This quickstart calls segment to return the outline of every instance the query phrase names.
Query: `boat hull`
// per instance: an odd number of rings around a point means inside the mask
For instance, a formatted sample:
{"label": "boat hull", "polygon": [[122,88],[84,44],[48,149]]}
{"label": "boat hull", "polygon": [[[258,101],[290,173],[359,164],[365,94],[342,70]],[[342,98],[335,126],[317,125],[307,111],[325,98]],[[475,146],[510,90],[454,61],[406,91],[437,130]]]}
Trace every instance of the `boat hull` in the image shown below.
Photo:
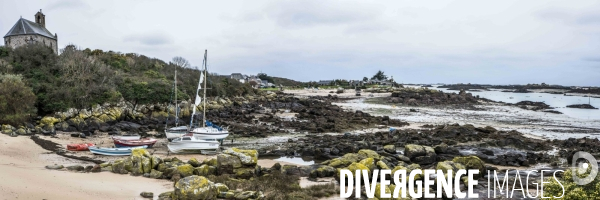
{"label": "boat hull", "polygon": [[124,140],[114,139],[113,141],[116,147],[131,147],[146,146],[149,148],[150,148],[158,141],[155,139],[151,139],[133,140]]}
{"label": "boat hull", "polygon": [[181,142],[172,142],[167,145],[167,146],[169,150],[170,151],[174,153],[179,153],[187,151],[191,151],[210,150],[215,150],[219,148],[219,142],[215,141],[183,141]]}
{"label": "boat hull", "polygon": [[124,135],[122,136],[115,136],[111,137],[114,139],[123,140],[140,140],[141,138],[141,136],[139,135]]}
{"label": "boat hull", "polygon": [[102,148],[94,146],[92,146],[88,148],[91,153],[95,154],[111,156],[126,156],[131,155],[132,151],[135,149],[144,148],[145,150],[146,146],[133,147],[123,148]]}
{"label": "boat hull", "polygon": [[199,127],[201,128],[196,128],[191,131],[190,131],[196,139],[213,139],[220,140],[225,138],[229,135],[228,131],[224,130],[220,130],[212,127]]}

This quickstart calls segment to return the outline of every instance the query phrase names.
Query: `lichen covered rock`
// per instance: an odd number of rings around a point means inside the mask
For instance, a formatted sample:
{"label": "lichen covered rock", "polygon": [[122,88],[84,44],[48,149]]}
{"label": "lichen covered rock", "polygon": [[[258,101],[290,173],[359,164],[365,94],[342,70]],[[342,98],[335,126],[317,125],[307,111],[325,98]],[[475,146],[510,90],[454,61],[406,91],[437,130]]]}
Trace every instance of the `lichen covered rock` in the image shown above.
{"label": "lichen covered rock", "polygon": [[473,177],[476,178],[483,177],[484,172],[485,174],[486,169],[485,164],[481,159],[476,156],[467,156],[463,157],[455,157],[452,161],[455,163],[459,163],[463,165],[467,169],[475,169],[479,170],[479,174],[477,174]]}
{"label": "lichen covered rock", "polygon": [[376,152],[372,150],[368,149],[363,149],[359,150],[358,154],[362,155],[368,158],[373,158],[375,160],[380,160],[380,155]]}
{"label": "lichen covered rock", "polygon": [[194,170],[194,175],[205,176],[211,175],[215,175],[216,173],[216,167],[211,166],[204,164],[199,167],[196,167]]}
{"label": "lichen covered rock", "polygon": [[255,150],[243,150],[235,148],[231,148],[224,151],[224,153],[225,153],[236,156],[240,159],[241,163],[248,166],[254,166],[257,164],[258,158],[258,152]]}
{"label": "lichen covered rock", "polygon": [[176,200],[187,200],[208,199],[217,199],[218,189],[214,183],[202,176],[198,176],[194,175],[180,179],[175,185],[174,191],[171,197]]}

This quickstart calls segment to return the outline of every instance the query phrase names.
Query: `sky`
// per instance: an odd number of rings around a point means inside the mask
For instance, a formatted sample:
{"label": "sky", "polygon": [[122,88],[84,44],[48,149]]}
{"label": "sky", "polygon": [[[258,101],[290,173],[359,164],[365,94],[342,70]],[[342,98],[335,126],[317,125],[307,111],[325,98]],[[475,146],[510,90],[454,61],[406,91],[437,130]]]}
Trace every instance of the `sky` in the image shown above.
{"label": "sky", "polygon": [[301,81],[312,81],[336,79],[360,79],[373,76],[379,69],[399,83],[448,83],[513,84],[540,83],[585,86],[600,86],[600,0],[558,1],[551,0],[537,1],[499,0],[490,1],[472,0],[407,1],[397,0],[359,1],[351,0],[253,1],[113,0],[91,1],[69,0],[0,0],[0,34],[5,34],[21,16],[32,21],[40,8],[46,16],[46,28],[58,35],[59,48],[71,44],[83,48],[110,50],[126,53],[136,53],[169,61],[176,56],[183,56],[194,66],[201,66],[204,49],[208,49],[209,71],[221,74],[239,73],[248,74],[266,73],[271,76],[283,77]]}

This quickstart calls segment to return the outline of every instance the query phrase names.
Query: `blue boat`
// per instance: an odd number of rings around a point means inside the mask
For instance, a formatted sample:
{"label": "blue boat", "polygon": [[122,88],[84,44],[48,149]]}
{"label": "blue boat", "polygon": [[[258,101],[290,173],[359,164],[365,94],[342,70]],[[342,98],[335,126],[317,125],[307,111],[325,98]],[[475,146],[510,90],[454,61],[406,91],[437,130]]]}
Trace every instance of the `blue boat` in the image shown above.
{"label": "blue boat", "polygon": [[92,146],[87,149],[91,150],[89,151],[95,154],[113,156],[126,156],[131,155],[132,151],[132,150],[137,149],[143,148],[144,149],[148,147],[146,146],[131,147],[121,148],[106,148],[94,146]]}

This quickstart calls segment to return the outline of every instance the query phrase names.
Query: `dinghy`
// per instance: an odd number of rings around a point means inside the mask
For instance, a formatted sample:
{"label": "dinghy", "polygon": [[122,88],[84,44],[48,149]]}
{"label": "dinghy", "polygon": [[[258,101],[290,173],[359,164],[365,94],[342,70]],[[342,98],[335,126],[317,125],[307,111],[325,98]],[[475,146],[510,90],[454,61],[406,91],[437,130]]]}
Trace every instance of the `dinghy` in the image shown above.
{"label": "dinghy", "polygon": [[171,139],[178,138],[182,136],[187,133],[188,133],[188,127],[186,126],[176,126],[178,127],[173,127],[166,130],[165,129],[165,134],[167,138],[167,139]]}
{"label": "dinghy", "polygon": [[141,136],[139,135],[124,135],[120,136],[112,136],[113,141],[114,139],[123,140],[140,140]]}
{"label": "dinghy", "polygon": [[121,147],[129,147],[146,146],[149,148],[151,148],[157,141],[156,139],[150,138],[145,138],[143,139],[133,140],[129,140],[113,139],[113,141],[116,147],[120,148]]}
{"label": "dinghy", "polygon": [[191,152],[195,152],[199,151],[202,153],[208,150],[216,151],[219,147],[219,142],[215,140],[203,139],[198,139],[191,134],[187,134],[181,137],[173,139],[167,146],[169,150],[174,153]]}
{"label": "dinghy", "polygon": [[124,156],[131,155],[133,149],[146,148],[146,146],[133,147],[121,148],[106,148],[94,146],[90,146],[92,147],[89,147],[89,151],[95,154],[113,156]]}
{"label": "dinghy", "polygon": [[67,150],[74,151],[88,151],[88,148],[91,146],[96,146],[92,143],[85,143],[81,144],[68,144],[67,146]]}

